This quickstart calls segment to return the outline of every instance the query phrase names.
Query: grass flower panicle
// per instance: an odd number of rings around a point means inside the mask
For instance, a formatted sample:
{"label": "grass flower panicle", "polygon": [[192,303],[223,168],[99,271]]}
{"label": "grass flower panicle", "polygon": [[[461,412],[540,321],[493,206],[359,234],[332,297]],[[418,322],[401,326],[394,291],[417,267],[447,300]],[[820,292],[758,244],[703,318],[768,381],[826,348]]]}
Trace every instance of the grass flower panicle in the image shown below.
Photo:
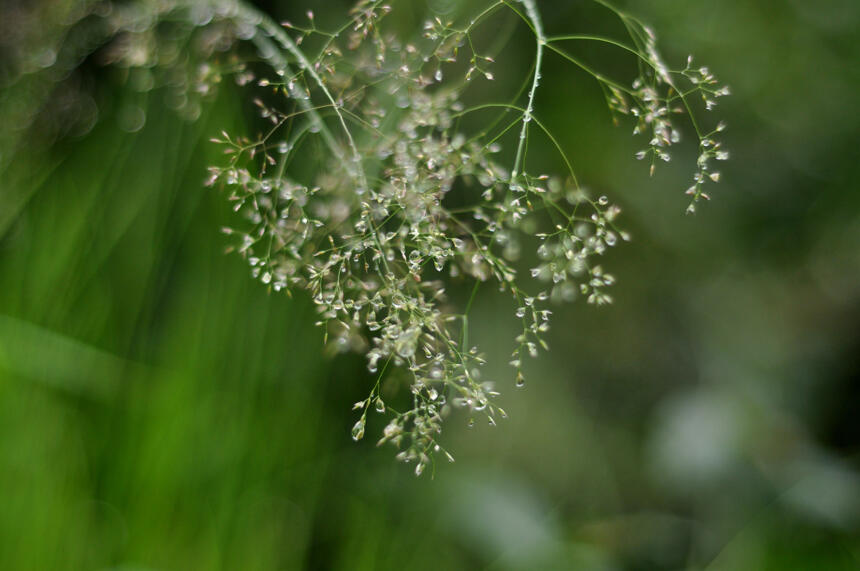
{"label": "grass flower panicle", "polygon": [[[224,189],[239,218],[227,232],[235,250],[247,259],[253,276],[274,291],[307,291],[315,305],[327,342],[340,350],[361,351],[377,381],[365,398],[354,405],[359,417],[351,432],[355,441],[364,438],[370,412],[390,418],[377,442],[395,444],[399,461],[412,462],[419,476],[438,454],[454,461],[439,442],[444,420],[454,409],[465,410],[469,424],[480,418],[493,425],[507,414],[496,404],[497,385],[483,377],[484,355],[468,342],[471,301],[460,309],[446,296],[451,283],[475,283],[491,283],[512,297],[511,313],[523,326],[513,343],[511,362],[516,386],[525,383],[524,362],[546,348],[553,304],[582,297],[595,306],[611,303],[615,277],[600,264],[603,254],[631,238],[619,225],[621,209],[606,196],[594,198],[585,191],[553,134],[540,119],[540,92],[544,60],[557,56],[586,71],[601,87],[615,122],[630,116],[634,134],[647,142],[636,158],[650,163],[651,173],[681,140],[678,116],[686,115],[698,140],[699,152],[688,211],[709,196],[704,187],[721,179],[713,164],[730,156],[717,138],[725,125],[703,131],[693,109],[697,97],[708,111],[728,92],[706,67],[694,67],[690,57],[683,69],[673,70],[658,52],[655,34],[637,19],[602,0],[594,0],[621,22],[628,36],[625,40],[590,35],[546,36],[536,0],[492,0],[463,24],[431,16],[412,42],[388,31],[388,18],[399,6],[379,0],[359,0],[339,29],[324,30],[310,11],[301,22],[277,22],[240,0],[185,1],[165,0],[155,3],[123,4],[100,12],[108,42],[105,60],[146,78],[148,89],[163,85],[173,106],[191,120],[227,77],[254,94],[255,110],[267,128],[257,137],[223,132],[212,140],[223,148],[223,160],[210,168],[207,184]],[[504,70],[495,60],[497,54],[480,46],[474,32],[492,17],[505,12],[528,27],[535,37],[534,68],[519,99],[473,103],[472,85],[493,80]],[[568,45],[581,40],[613,45],[638,64],[638,74],[628,81],[616,80],[578,59]],[[543,136],[557,148],[569,171],[560,175],[535,174],[528,165],[528,140]],[[383,400],[382,376],[396,368],[409,376],[410,404],[399,410]],[[519,267],[522,258],[537,260],[533,267]],[[487,116],[484,128],[466,127]],[[503,153],[509,138],[512,158]]]}

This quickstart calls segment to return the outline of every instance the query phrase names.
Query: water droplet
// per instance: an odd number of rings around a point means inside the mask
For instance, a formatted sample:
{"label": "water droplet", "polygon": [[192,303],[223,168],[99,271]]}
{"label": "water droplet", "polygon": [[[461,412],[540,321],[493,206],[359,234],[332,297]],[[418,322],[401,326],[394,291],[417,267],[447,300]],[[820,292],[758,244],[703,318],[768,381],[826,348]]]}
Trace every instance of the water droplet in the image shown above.
{"label": "water droplet", "polygon": [[365,429],[365,420],[363,417],[356,422],[352,429],[352,436],[353,440],[357,441],[362,439],[364,435]]}

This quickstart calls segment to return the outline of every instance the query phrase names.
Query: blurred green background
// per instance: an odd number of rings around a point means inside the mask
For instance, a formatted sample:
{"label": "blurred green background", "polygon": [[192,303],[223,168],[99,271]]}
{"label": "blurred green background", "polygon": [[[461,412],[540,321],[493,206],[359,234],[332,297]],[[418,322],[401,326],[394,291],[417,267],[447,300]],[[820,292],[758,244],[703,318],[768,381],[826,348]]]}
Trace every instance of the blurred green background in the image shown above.
{"label": "blurred green background", "polygon": [[[692,217],[682,215],[695,149],[689,146],[653,178],[631,157],[638,147],[627,126],[614,129],[596,83],[557,58],[549,58],[537,114],[552,126],[590,188],[618,200],[635,239],[606,261],[619,280],[611,307],[596,309],[581,303],[557,308],[550,352],[536,361],[526,389],[516,390],[505,361],[515,328],[497,316],[511,308],[492,295],[478,295],[473,321],[510,418],[496,427],[466,428],[463,416],[450,418],[444,439],[458,459],[419,479],[393,459],[393,450],[350,440],[351,404],[365,396],[371,382],[360,355],[327,356],[307,297],[269,294],[237,255],[224,255],[230,212],[223,195],[201,184],[218,150],[206,141],[223,128],[242,133],[246,120],[238,89],[226,86],[194,122],[181,121],[154,90],[146,95],[125,87],[114,72],[89,64],[85,72],[48,80],[15,74],[16,60],[43,57],[39,50],[76,2],[0,1],[0,507],[0,569],[326,569],[847,570],[860,568],[860,145],[860,4],[854,0],[631,0],[624,5],[655,27],[673,64],[693,53],[734,90],[715,112],[729,123],[726,140],[733,156],[713,200]],[[600,28],[604,17],[581,2],[540,0],[551,34]],[[345,2],[271,2],[264,7],[277,18],[297,19],[311,6],[321,21],[339,21]],[[79,121],[71,126],[52,124],[70,81],[92,98],[75,108]],[[415,21],[435,12],[470,13],[466,2],[423,0],[411,3]],[[579,47],[611,69],[620,61],[616,53]],[[512,35],[527,71],[528,34]],[[537,165],[560,169],[539,147],[529,156]]]}

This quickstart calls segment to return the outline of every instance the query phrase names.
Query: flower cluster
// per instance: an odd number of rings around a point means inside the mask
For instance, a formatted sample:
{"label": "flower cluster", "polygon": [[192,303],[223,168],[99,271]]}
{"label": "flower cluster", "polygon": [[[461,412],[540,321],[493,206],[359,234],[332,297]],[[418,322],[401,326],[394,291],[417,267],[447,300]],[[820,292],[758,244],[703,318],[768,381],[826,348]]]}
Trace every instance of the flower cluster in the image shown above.
{"label": "flower cluster", "polygon": [[[463,25],[431,17],[413,43],[386,31],[386,17],[396,9],[381,0],[359,0],[343,26],[331,32],[318,28],[313,12],[306,13],[306,23],[277,22],[240,0],[188,4],[173,0],[113,12],[110,60],[129,68],[165,69],[164,77],[184,77],[172,83],[180,108],[193,110],[228,73],[239,85],[258,89],[253,102],[265,129],[256,137],[224,133],[212,140],[224,148],[224,162],[211,167],[207,184],[224,188],[240,219],[226,233],[251,266],[252,275],[274,291],[304,291],[314,300],[327,342],[340,349],[365,353],[368,370],[378,378],[367,397],[354,405],[361,415],[351,431],[354,439],[364,438],[369,413],[390,415],[379,442],[397,445],[399,459],[413,464],[420,475],[439,453],[454,459],[439,443],[444,420],[454,409],[466,410],[470,424],[481,418],[492,424],[507,415],[496,403],[496,383],[483,377],[484,356],[469,341],[469,311],[479,284],[491,283],[510,296],[523,332],[514,339],[512,361],[517,386],[524,383],[523,361],[547,347],[544,336],[551,324],[551,303],[569,301],[580,295],[595,306],[610,303],[614,277],[603,268],[601,257],[630,236],[617,226],[621,210],[605,196],[591,198],[572,170],[559,177],[530,172],[526,142],[535,133],[544,134],[559,150],[566,165],[571,164],[535,111],[544,57],[552,52],[583,68],[603,86],[611,112],[635,118],[635,132],[650,139],[637,158],[669,161],[669,147],[681,141],[673,115],[681,111],[690,118],[701,144],[692,201],[707,197],[702,184],[720,179],[711,162],[729,157],[715,137],[722,127],[702,135],[688,100],[700,93],[708,109],[726,92],[706,68],[672,71],[659,56],[653,32],[631,16],[600,0],[626,26],[632,43],[594,36],[546,37],[535,0],[495,1]],[[494,81],[494,54],[481,52],[472,33],[493,15],[504,12],[527,22],[535,37],[535,65],[524,100],[465,105],[465,94],[476,81]],[[640,75],[626,85],[588,67],[559,45],[577,39],[613,44],[640,62]],[[204,61],[195,64],[156,32],[162,20],[187,32],[169,37],[193,38]],[[406,375],[409,399],[404,407],[383,393],[382,376],[394,369]],[[471,300],[462,308],[447,297],[447,287],[473,283]],[[465,127],[467,118],[489,117],[484,128]],[[509,148],[502,148],[509,132],[520,133]]]}
{"label": "flower cluster", "polygon": [[[671,158],[670,147],[681,141],[681,133],[672,116],[685,115],[689,118],[698,141],[700,152],[693,186],[686,192],[693,198],[686,211],[691,214],[696,211],[696,203],[710,196],[701,189],[705,182],[719,182],[720,174],[709,169],[710,160],[728,160],[729,154],[714,137],[726,129],[724,122],[708,133],[702,131],[692,109],[693,97],[698,95],[707,111],[712,111],[717,105],[717,99],[730,95],[730,88],[721,84],[707,67],[693,67],[693,56],[688,56],[684,69],[672,70],[663,61],[656,47],[656,35],[650,28],[628,14],[617,12],[630,32],[633,47],[611,42],[637,54],[640,60],[640,72],[629,88],[600,74],[594,74],[603,87],[609,109],[615,114],[632,115],[635,119],[634,135],[648,137],[648,146],[636,153],[636,159],[650,161],[650,174],[654,174],[658,161],[669,162]],[[554,47],[557,52],[577,63],[573,57]],[[561,40],[581,38],[572,36],[557,38]]]}

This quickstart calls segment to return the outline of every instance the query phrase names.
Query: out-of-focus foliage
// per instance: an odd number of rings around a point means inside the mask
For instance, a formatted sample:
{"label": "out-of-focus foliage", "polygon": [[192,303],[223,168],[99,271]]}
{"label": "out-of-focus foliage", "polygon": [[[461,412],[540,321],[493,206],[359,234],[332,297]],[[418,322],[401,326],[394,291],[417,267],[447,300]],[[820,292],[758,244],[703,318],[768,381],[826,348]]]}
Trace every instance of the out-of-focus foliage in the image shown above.
{"label": "out-of-focus foliage", "polygon": [[[370,381],[358,356],[326,357],[309,300],[269,295],[236,257],[226,256],[220,228],[229,219],[224,197],[201,184],[218,148],[206,142],[222,128],[248,124],[237,90],[224,89],[191,124],[176,117],[158,90],[144,94],[130,88],[123,74],[88,58],[78,72],[48,77],[34,70],[51,63],[47,47],[77,2],[25,3],[0,3],[0,389],[0,568],[5,569],[838,569],[856,569],[860,558],[857,379],[860,363],[860,168],[857,159],[860,9],[852,0],[744,2],[629,1],[626,7],[654,25],[677,64],[692,51],[732,86],[735,96],[726,101],[727,144],[734,154],[713,201],[692,218],[682,216],[688,171],[673,164],[643,184],[641,164],[627,160],[637,150],[626,129],[613,129],[599,87],[561,61],[548,58],[537,115],[553,128],[596,194],[611,191],[623,208],[635,242],[611,256],[618,280],[613,307],[558,307],[548,355],[534,365],[527,389],[508,389],[502,403],[511,417],[498,425],[445,433],[459,460],[418,481],[370,443],[352,443],[348,410]],[[488,368],[503,370],[515,324],[497,314],[498,294],[482,290],[474,303],[474,337],[490,348]],[[600,16],[580,3],[541,1],[550,34],[600,26]],[[345,4],[298,2],[268,9],[274,17],[296,19],[312,7],[318,20],[338,22]],[[413,2],[401,25],[415,25],[431,11],[466,10],[465,2]],[[583,46],[580,55],[623,67],[611,51]],[[509,42],[522,42],[525,68],[532,38],[515,31]],[[536,146],[529,152],[556,168],[551,151]]]}

